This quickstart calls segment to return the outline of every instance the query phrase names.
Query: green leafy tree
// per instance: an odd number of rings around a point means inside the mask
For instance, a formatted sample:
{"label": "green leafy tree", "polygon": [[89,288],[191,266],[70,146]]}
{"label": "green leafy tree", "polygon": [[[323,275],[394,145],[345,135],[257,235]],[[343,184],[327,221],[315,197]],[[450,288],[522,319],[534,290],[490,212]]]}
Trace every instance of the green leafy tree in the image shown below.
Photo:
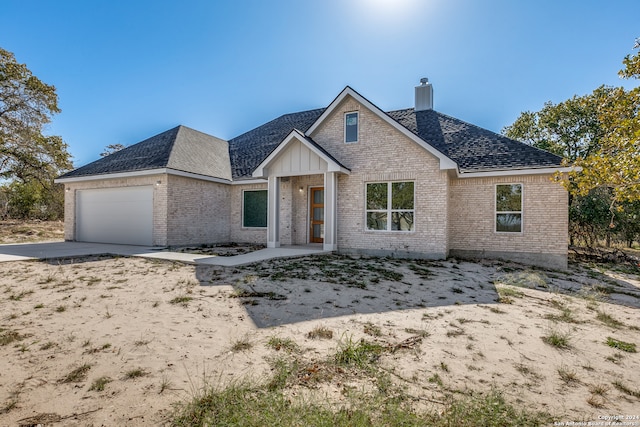
{"label": "green leafy tree", "polygon": [[[623,235],[628,244],[633,241],[636,228],[634,224],[635,202],[640,201],[640,120],[638,114],[640,110],[640,87],[628,90],[622,87],[601,86],[588,95],[574,97],[558,104],[548,103],[538,112],[523,112],[512,125],[502,129],[505,135],[562,156],[566,165],[573,165],[577,168],[568,174],[568,179],[561,179],[570,194],[570,227],[572,241],[577,238],[590,245],[603,238],[608,242],[613,234],[619,238]],[[640,79],[640,53],[623,58],[624,69],[619,73],[622,78]],[[634,48],[640,48],[639,38]]]}
{"label": "green leafy tree", "polygon": [[[502,132],[508,137],[522,141],[528,144],[561,156],[571,162],[575,161],[579,158],[587,156],[598,149],[600,140],[603,134],[598,115],[598,103],[596,97],[590,95],[580,97],[576,96],[558,104],[547,102],[539,112],[523,112],[512,125],[505,127]],[[608,93],[610,89],[603,86],[597,89],[594,93]]]}
{"label": "green leafy tree", "polygon": [[[34,191],[32,197],[21,197],[17,200],[10,200],[8,204],[24,206],[30,199],[35,205],[37,200],[44,200],[54,203],[59,203],[59,197],[54,197],[54,193],[60,192],[53,183],[54,178],[72,167],[71,157],[61,137],[44,135],[43,131],[54,115],[60,111],[55,87],[44,83],[31,73],[25,64],[18,63],[12,53],[0,48],[0,179],[23,185],[20,191]],[[60,206],[48,210],[61,211]],[[16,196],[16,192],[12,190],[8,194]]]}

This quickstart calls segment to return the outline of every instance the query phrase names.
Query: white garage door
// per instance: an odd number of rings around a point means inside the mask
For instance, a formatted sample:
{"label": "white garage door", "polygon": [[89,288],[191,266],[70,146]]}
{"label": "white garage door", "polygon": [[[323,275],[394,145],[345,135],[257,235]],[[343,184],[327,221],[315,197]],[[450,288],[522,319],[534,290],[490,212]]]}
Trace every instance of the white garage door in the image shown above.
{"label": "white garage door", "polygon": [[152,245],[153,213],[153,186],[130,187],[102,189],[80,190],[76,192],[76,241],[141,245]]}

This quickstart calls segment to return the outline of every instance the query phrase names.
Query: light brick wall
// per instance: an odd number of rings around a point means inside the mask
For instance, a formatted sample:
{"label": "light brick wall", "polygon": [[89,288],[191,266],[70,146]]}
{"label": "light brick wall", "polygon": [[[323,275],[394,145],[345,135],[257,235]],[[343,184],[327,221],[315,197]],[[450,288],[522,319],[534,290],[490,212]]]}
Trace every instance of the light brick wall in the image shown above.
{"label": "light brick wall", "polygon": [[[338,246],[340,251],[380,254],[392,254],[396,256],[419,256],[433,258],[444,258],[447,254],[447,230],[448,178],[446,172],[439,170],[439,160],[351,98],[347,98],[323,124],[313,133],[312,138],[352,171],[350,175],[338,175]],[[365,202],[365,183],[380,181],[415,181],[415,232],[394,232],[366,231]],[[359,111],[359,142],[350,144],[344,144],[344,112]]]}
{"label": "light brick wall", "polygon": [[[550,174],[508,177],[451,179],[449,201],[450,246],[452,254],[506,258],[536,264],[566,267],[568,226],[568,198],[566,190],[560,184],[552,182]],[[495,184],[504,184],[519,183],[523,185],[523,233],[495,233]]]}
{"label": "light brick wall", "polygon": [[167,245],[177,246],[182,245],[228,243],[230,238],[230,210],[228,204],[231,190],[230,185],[172,175],[168,175],[167,201]]}
{"label": "light brick wall", "polygon": [[[167,229],[166,217],[167,205],[167,175],[161,174],[141,177],[97,180],[69,183],[65,183],[65,240],[72,241],[76,239],[76,192],[79,190],[113,188],[152,185],[154,187],[153,202],[153,244],[162,246],[166,245],[167,237],[166,233]],[[156,185],[159,180],[162,185]]]}
{"label": "light brick wall", "polygon": [[262,184],[232,185],[230,191],[229,207],[230,211],[230,241],[237,243],[247,243],[266,244],[267,240],[267,233],[266,228],[242,228],[242,221],[243,190],[267,190],[267,183]]}

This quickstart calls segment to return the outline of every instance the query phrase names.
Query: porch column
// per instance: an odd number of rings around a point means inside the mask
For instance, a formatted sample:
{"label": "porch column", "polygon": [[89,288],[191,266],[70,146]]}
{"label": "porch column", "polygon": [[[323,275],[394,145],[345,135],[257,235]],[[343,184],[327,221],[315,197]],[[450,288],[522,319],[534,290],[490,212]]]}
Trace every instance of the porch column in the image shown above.
{"label": "porch column", "polygon": [[334,251],[338,249],[337,240],[337,173],[333,172],[324,172],[324,237],[323,250],[328,251]]}
{"label": "porch column", "polygon": [[267,248],[275,248],[280,247],[279,232],[279,216],[280,208],[279,204],[280,196],[280,177],[268,176],[268,194],[267,241]]}

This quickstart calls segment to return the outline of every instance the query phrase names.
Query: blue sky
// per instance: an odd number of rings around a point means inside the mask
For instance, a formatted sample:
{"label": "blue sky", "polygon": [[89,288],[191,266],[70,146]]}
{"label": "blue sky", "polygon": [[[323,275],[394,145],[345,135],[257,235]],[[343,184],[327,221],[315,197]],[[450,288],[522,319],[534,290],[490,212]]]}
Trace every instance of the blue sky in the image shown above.
{"label": "blue sky", "polygon": [[107,144],[132,144],[181,124],[227,140],[285,113],[327,106],[347,84],[384,110],[413,107],[413,88],[426,76],[434,86],[434,109],[497,132],[515,120],[521,111],[540,109],[545,101],[559,102],[577,94],[586,94],[602,84],[623,85],[617,74],[624,56],[633,52],[634,39],[640,36],[640,0],[314,0],[182,0],[178,1],[150,0],[2,0],[0,46],[12,52],[42,80],[56,86],[62,110],[46,132],[64,137],[77,167],[96,159]]}

